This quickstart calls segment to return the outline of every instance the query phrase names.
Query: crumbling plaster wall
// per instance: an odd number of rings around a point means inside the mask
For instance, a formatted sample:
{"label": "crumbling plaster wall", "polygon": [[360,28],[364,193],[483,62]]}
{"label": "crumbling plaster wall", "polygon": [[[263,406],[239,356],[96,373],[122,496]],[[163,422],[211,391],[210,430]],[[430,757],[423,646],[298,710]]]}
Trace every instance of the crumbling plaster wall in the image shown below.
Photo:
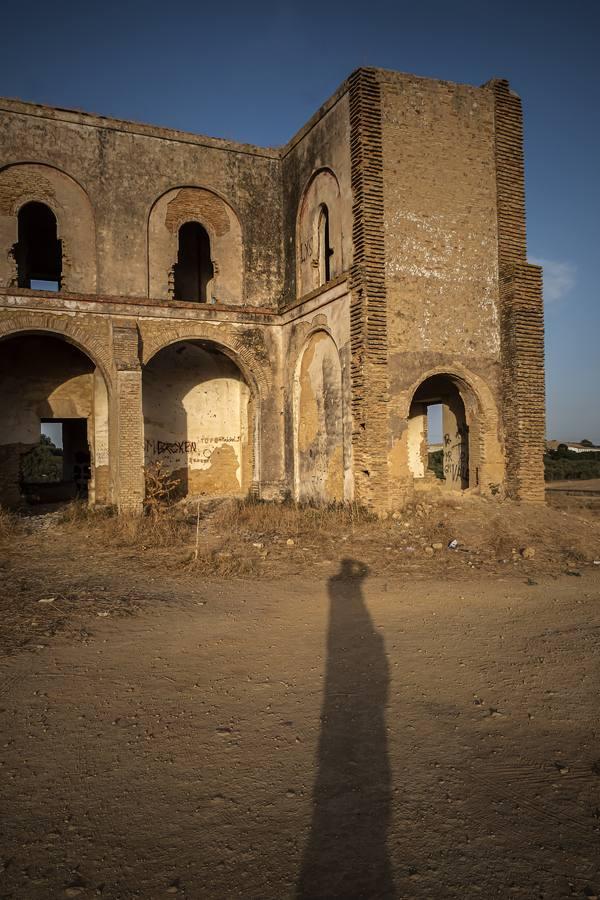
{"label": "crumbling plaster wall", "polygon": [[[96,253],[89,253],[76,264],[82,267],[82,276],[77,283],[77,292],[117,296],[148,297],[149,287],[148,248],[148,220],[151,208],[169,190],[188,187],[212,191],[234,207],[242,228],[245,281],[244,296],[237,300],[251,306],[272,306],[278,302],[283,290],[281,180],[279,152],[156,128],[11,101],[3,99],[0,103],[0,159],[4,165],[31,160],[62,171],[79,184],[89,199],[96,225],[97,280],[95,284]],[[64,218],[77,218],[79,208],[67,206]],[[8,286],[10,272],[0,270],[0,286]]]}
{"label": "crumbling plaster wall", "polygon": [[[288,361],[284,369],[285,423],[285,466],[288,489],[297,499],[314,499],[328,502],[338,500],[352,501],[354,494],[354,482],[352,458],[352,431],[350,361],[350,297],[347,283],[343,282],[330,288],[295,312],[282,327],[282,358]],[[317,439],[313,426],[316,420],[325,446],[312,447],[310,438]],[[311,449],[314,458],[317,450],[320,457],[317,465],[322,471],[311,476]],[[323,355],[336,363],[323,365]],[[311,411],[319,415],[309,421]]]}
{"label": "crumbling plaster wall", "polygon": [[[298,277],[304,255],[307,267],[316,254],[314,243],[315,216],[319,203],[327,203],[330,215],[330,227],[334,235],[339,234],[339,239],[334,237],[336,254],[332,258],[332,278],[340,274],[350,266],[352,255],[352,199],[350,183],[350,128],[347,89],[334,96],[284,148],[282,161],[283,197],[283,227],[285,275],[284,301],[288,303],[317,286],[308,277],[299,285]],[[316,193],[310,195],[305,217],[299,221],[302,203],[306,192],[311,190],[311,183],[319,172],[323,176],[320,181],[324,186],[323,197]],[[337,192],[332,187],[328,172],[332,173],[339,187],[339,199],[335,196]]]}
{"label": "crumbling plaster wall", "polygon": [[494,107],[491,90],[418,78],[397,73],[380,72],[383,148],[388,354],[390,445],[390,476],[400,494],[408,487],[403,412],[414,384],[431,372],[459,373],[474,391],[474,381],[485,384],[487,404],[486,427],[495,429],[488,442],[487,466],[481,474],[483,488],[504,478],[503,435],[497,410],[501,408],[501,382],[497,221]]}
{"label": "crumbling plaster wall", "polygon": [[252,458],[253,422],[248,420],[250,392],[240,371],[229,357],[207,345],[184,341],[169,346],[158,352],[144,367],[143,378],[144,439],[146,465],[160,463],[162,469],[178,480],[185,493],[216,495],[241,495],[249,490],[252,472],[248,462]]}

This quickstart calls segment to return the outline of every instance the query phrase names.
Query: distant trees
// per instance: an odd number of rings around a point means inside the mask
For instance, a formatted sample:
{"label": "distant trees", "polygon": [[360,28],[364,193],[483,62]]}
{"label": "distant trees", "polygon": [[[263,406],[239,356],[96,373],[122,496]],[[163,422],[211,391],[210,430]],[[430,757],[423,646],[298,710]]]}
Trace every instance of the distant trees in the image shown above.
{"label": "distant trees", "polygon": [[49,437],[42,434],[38,445],[21,457],[21,478],[24,483],[59,482],[63,479],[63,451],[55,445]]}
{"label": "distant trees", "polygon": [[[600,478],[600,452],[588,451],[584,453],[579,453],[569,450],[566,444],[560,444],[556,450],[548,450],[544,456],[545,476],[545,481],[591,479]],[[586,442],[587,446],[594,446],[590,442]]]}
{"label": "distant trees", "polygon": [[437,479],[444,480],[443,465],[443,450],[436,450],[438,451],[429,452],[428,457],[428,469],[434,472]]}

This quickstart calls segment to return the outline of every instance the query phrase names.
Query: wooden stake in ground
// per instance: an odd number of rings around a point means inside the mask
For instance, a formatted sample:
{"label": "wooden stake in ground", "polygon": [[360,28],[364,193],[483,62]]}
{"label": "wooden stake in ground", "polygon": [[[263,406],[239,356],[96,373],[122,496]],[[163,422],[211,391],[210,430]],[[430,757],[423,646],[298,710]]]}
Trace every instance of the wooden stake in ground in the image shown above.
{"label": "wooden stake in ground", "polygon": [[195,549],[194,560],[196,561],[198,557],[199,541],[199,533],[200,511],[200,502],[198,499],[197,506],[197,517],[196,528]]}

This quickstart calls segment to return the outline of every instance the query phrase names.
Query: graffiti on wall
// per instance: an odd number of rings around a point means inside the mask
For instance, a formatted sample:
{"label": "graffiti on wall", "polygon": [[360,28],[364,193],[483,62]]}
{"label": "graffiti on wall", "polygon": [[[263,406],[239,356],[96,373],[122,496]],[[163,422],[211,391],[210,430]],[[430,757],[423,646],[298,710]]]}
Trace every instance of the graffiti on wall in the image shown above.
{"label": "graffiti on wall", "polygon": [[224,444],[239,444],[241,437],[236,436],[199,437],[193,440],[170,441],[151,438],[145,439],[145,450],[146,460],[160,460],[165,467],[175,469],[187,467],[200,467],[208,465],[215,450]]}
{"label": "graffiti on wall", "polygon": [[443,470],[444,478],[449,482],[468,484],[469,476],[468,451],[468,429],[466,427],[459,428],[454,439],[448,433],[444,434],[443,463]]}
{"label": "graffiti on wall", "polygon": [[301,241],[300,252],[301,262],[303,263],[309,259],[311,259],[313,255],[313,240],[314,239],[310,238],[305,241]]}
{"label": "graffiti on wall", "polygon": [[97,467],[108,465],[109,459],[108,440],[96,440],[94,450],[94,465]]}

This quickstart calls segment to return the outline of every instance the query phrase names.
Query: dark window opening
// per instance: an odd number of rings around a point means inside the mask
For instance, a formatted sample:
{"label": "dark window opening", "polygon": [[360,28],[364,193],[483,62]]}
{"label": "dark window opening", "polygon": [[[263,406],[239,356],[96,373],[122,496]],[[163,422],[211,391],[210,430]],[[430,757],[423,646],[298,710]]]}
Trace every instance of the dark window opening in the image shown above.
{"label": "dark window opening", "polygon": [[328,208],[325,204],[321,204],[320,210],[318,228],[319,258],[319,267],[320,285],[327,283],[331,277],[331,258],[334,251],[330,244],[330,237],[329,214]]}
{"label": "dark window opening", "polygon": [[18,286],[38,290],[56,291],[61,289],[62,269],[62,242],[58,239],[56,217],[50,208],[40,202],[31,202],[24,205],[18,212],[18,239],[14,253],[17,265]]}
{"label": "dark window opening", "polygon": [[174,268],[174,300],[206,302],[210,299],[210,289],[214,274],[214,268],[211,258],[210,240],[207,232],[203,226],[196,222],[188,222],[181,226],[179,233],[177,262]]}

